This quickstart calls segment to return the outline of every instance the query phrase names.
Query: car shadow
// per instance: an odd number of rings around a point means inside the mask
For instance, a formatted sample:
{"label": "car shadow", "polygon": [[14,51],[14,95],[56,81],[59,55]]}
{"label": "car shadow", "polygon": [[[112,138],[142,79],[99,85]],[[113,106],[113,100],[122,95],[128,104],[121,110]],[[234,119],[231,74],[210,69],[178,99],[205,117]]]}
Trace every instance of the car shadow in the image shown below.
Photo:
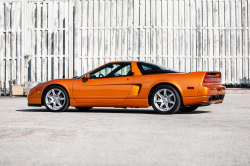
{"label": "car shadow", "polygon": [[[142,109],[138,108],[136,109],[132,108],[126,109],[108,108],[94,108],[90,110],[86,111],[83,111],[72,108],[70,108],[67,110],[63,112],[53,112],[49,111],[45,108],[38,108],[36,109],[23,109],[17,110],[15,111],[24,112],[43,112],[60,113],[119,113],[136,114],[148,114],[165,115],[170,115],[168,114],[160,114],[156,112],[152,109]],[[212,111],[207,111],[197,110],[193,112],[181,112],[179,111],[174,114],[196,114],[209,113]]]}

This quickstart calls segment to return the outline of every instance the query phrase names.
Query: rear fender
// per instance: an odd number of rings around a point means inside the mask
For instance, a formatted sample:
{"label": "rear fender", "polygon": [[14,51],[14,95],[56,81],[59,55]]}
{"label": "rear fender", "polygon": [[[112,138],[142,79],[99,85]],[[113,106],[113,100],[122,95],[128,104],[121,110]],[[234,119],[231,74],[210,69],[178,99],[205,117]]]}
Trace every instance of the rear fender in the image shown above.
{"label": "rear fender", "polygon": [[[152,76],[152,80],[158,80],[154,82],[150,88],[150,89],[156,85],[156,84],[163,83],[168,83],[174,85],[179,91],[182,97],[193,97],[198,95],[198,92],[201,85],[201,83],[205,74],[205,72],[194,72],[190,73],[172,73],[166,74],[159,79],[159,75],[150,75]],[[189,86],[190,88],[190,89],[188,88]]]}

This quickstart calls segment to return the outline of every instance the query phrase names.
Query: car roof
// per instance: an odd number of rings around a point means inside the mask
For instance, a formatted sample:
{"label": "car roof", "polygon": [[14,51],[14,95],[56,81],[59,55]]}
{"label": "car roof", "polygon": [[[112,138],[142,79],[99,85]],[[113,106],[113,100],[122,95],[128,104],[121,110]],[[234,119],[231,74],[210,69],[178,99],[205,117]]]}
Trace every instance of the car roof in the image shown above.
{"label": "car roof", "polygon": [[147,62],[145,61],[112,61],[108,63],[113,63],[126,62]]}
{"label": "car roof", "polygon": [[133,61],[110,61],[112,62],[108,62],[111,63],[124,62],[135,62]]}

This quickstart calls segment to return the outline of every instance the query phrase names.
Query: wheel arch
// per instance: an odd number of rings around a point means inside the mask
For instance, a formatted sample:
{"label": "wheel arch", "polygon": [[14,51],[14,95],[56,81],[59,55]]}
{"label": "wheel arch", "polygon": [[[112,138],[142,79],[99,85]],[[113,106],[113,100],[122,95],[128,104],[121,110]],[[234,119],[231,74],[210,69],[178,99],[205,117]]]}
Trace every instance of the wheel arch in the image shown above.
{"label": "wheel arch", "polygon": [[181,102],[181,108],[183,105],[183,99],[179,89],[174,84],[167,82],[162,82],[155,84],[150,90],[148,94],[148,102],[149,106],[153,105],[151,104],[151,100],[150,99],[153,92],[158,86],[165,85],[169,85],[173,87],[175,90],[176,88],[176,90],[180,96]]}
{"label": "wheel arch", "polygon": [[[53,86],[58,86],[64,89],[66,92],[69,98],[69,94],[68,91],[63,85],[59,84],[50,84],[46,86],[43,91],[41,99],[41,105],[44,105],[44,101],[43,100],[45,93],[47,90],[49,88]],[[70,100],[69,101],[70,103]]]}

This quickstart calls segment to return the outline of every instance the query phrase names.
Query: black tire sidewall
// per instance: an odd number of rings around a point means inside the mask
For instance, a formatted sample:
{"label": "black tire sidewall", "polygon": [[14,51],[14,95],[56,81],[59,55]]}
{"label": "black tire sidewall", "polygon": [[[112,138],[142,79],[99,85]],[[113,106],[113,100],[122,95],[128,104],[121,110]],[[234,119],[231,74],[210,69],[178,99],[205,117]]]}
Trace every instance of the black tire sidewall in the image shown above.
{"label": "black tire sidewall", "polygon": [[[55,85],[50,87],[45,91],[45,93],[43,97],[43,101],[46,108],[50,111],[57,112],[61,112],[67,110],[69,106],[69,98],[68,94],[65,89],[60,86]],[[58,110],[53,110],[49,108],[46,104],[45,98],[47,93],[48,93],[49,90],[54,89],[54,88],[62,90],[65,95],[65,99],[66,98],[64,106],[60,109]]]}
{"label": "black tire sidewall", "polygon": [[[156,112],[164,114],[169,114],[177,112],[179,110],[181,103],[180,95],[179,94],[175,88],[169,85],[161,85],[157,87],[153,92],[151,96],[151,100],[152,106]],[[167,89],[171,90],[174,94],[176,99],[176,102],[174,106],[171,110],[167,111],[162,111],[157,108],[154,103],[154,99],[155,93],[159,90],[161,89]]]}

